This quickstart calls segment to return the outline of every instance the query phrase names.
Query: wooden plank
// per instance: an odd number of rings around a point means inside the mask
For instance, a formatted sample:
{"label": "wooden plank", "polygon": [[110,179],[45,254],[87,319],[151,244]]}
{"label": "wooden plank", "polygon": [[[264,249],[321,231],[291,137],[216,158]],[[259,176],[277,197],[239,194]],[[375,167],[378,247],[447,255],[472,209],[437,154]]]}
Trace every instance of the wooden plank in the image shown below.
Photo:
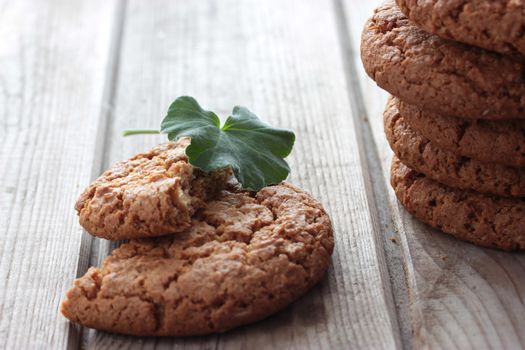
{"label": "wooden plank", "polygon": [[[382,90],[372,87],[366,91],[362,89],[363,81],[368,81],[357,68],[355,63],[358,62],[361,69],[359,53],[354,44],[359,42],[359,35],[352,36],[352,32],[360,34],[364,22],[371,12],[370,3],[360,3],[352,9],[352,13],[358,20],[348,21],[345,11],[346,7],[341,0],[335,0],[339,32],[344,55],[349,97],[354,113],[355,124],[359,128],[358,137],[365,161],[363,167],[368,175],[369,185],[367,189],[371,196],[370,206],[377,214],[380,227],[380,235],[383,241],[382,245],[386,259],[401,338],[402,347],[406,348],[410,346],[412,337],[412,329],[409,310],[408,289],[407,285],[403,252],[398,243],[397,228],[392,216],[389,195],[389,185],[384,181],[383,170],[384,161],[377,150],[373,134],[371,130],[381,125],[381,118],[370,118],[366,107],[371,107],[380,114],[387,96]],[[350,25],[354,25],[351,32],[347,29]],[[364,99],[371,102],[365,106]],[[390,154],[385,154],[389,160]]]}
{"label": "wooden plank", "polygon": [[0,349],[64,349],[75,336],[74,330],[58,312],[59,302],[75,276],[82,234],[73,207],[75,199],[82,187],[90,180],[97,147],[97,135],[103,126],[100,115],[114,13],[114,2],[99,0],[79,2],[18,0],[2,2],[0,16],[0,127],[0,249]]}
{"label": "wooden plank", "polygon": [[335,348],[395,348],[400,346],[398,330],[381,243],[377,238],[377,221],[370,214],[351,108],[349,104],[332,3],[321,0],[263,1],[217,1],[169,2],[154,1],[130,1],[127,9],[114,117],[108,147],[108,165],[160,142],[161,138],[147,136],[124,139],[119,136],[122,129],[136,127],[157,127],[169,104],[176,96],[184,94],[193,95],[206,107],[226,117],[234,104],[244,104],[273,124],[293,129],[297,132],[297,144],[290,160],[293,171],[292,182],[306,189],[322,201],[332,217],[336,233],[336,249],[327,278],[310,293],[275,317],[222,335],[185,339],[132,338],[90,331],[86,338],[86,347],[95,349],[148,349],[251,348],[262,349],[285,348],[302,349]]}
{"label": "wooden plank", "polygon": [[[512,349],[525,348],[525,278],[525,256],[521,254],[506,253],[477,247],[454,239],[438,232],[412,218],[398,203],[391,189],[389,192],[392,214],[398,228],[404,253],[410,293],[412,324],[414,336],[413,343],[414,348],[449,349],[486,349],[491,348]],[[367,110],[375,144],[382,160],[385,183],[388,183],[390,158],[392,153],[384,136],[382,125],[382,111],[387,94],[379,90],[371,80],[366,77],[359,60],[359,37],[366,18],[372,15],[373,10],[381,1],[369,1],[365,3],[355,0],[344,0],[345,12],[348,19],[348,29],[352,39],[353,55],[349,55],[348,63],[355,65],[364,96],[363,101]]]}

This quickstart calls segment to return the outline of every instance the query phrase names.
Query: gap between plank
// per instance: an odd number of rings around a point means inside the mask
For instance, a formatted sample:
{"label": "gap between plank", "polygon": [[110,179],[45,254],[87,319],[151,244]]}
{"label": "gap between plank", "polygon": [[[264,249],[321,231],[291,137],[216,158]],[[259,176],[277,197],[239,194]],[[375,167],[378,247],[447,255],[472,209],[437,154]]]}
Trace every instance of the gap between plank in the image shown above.
{"label": "gap between plank", "polygon": [[[125,22],[125,16],[127,5],[127,0],[117,0],[115,11],[113,28],[110,34],[111,38],[103,95],[102,96],[98,130],[95,145],[95,154],[91,174],[91,179],[95,179],[107,165],[107,158],[109,143],[108,139],[111,135],[112,125],[112,117],[114,102],[118,84],[118,80],[121,48]],[[78,260],[76,278],[81,277],[88,270],[89,266],[96,265],[100,259],[100,250],[101,240],[93,237],[83,229]],[[82,327],[70,323],[69,330],[67,348],[72,350],[75,349],[83,348],[86,329]]]}
{"label": "gap between plank", "polygon": [[[412,329],[409,308],[408,286],[404,262],[405,260],[399,241],[397,245],[391,241],[391,237],[395,237],[400,241],[397,228],[393,220],[393,212],[389,202],[387,183],[384,180],[378,148],[374,140],[359,82],[356,67],[360,62],[356,61],[352,43],[352,39],[342,0],[334,0],[334,5],[337,29],[342,47],[343,61],[348,89],[349,98],[356,128],[356,135],[364,174],[368,174],[368,178],[365,178],[365,190],[370,200],[369,204],[374,225],[374,231],[381,234],[374,236],[377,246],[384,252],[378,252],[378,256],[384,256],[388,271],[389,283],[391,294],[386,296],[387,300],[390,299],[395,306],[397,325],[400,329],[393,329],[394,333],[400,334],[400,346],[404,349],[411,349]],[[383,116],[372,116],[381,118]]]}

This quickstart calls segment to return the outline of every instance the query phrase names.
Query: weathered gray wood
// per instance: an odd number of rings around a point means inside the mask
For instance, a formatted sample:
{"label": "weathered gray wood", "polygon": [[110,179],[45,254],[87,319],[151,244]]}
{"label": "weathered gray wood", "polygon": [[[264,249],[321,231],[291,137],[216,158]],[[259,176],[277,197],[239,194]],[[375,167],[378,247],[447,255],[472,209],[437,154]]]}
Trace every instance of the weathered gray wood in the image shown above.
{"label": "weathered gray wood", "polygon": [[92,166],[96,163],[97,137],[103,129],[101,114],[104,87],[115,7],[112,1],[99,0],[76,2],[56,0],[44,1],[2,1],[0,14],[0,150],[0,349],[61,349],[78,339],[78,335],[58,312],[59,301],[75,276],[82,234],[73,208],[75,197],[92,176]]}
{"label": "weathered gray wood", "polygon": [[[414,334],[413,341],[414,348],[449,349],[516,349],[525,347],[525,255],[506,253],[488,249],[484,249],[456,240],[438,232],[412,218],[397,202],[392,191],[389,191],[392,213],[399,231],[401,243],[404,253],[410,291],[412,325]],[[348,28],[351,36],[354,55],[349,55],[348,64],[356,64],[374,140],[382,160],[385,182],[388,182],[391,153],[382,129],[382,111],[387,94],[381,91],[366,76],[359,61],[358,50],[360,32],[367,17],[371,16],[373,10],[381,1],[377,0],[364,2],[355,0],[345,0],[345,13],[348,19]]]}
{"label": "weathered gray wood", "polygon": [[[400,346],[399,333],[383,255],[382,240],[377,238],[377,221],[370,213],[351,108],[349,104],[333,4],[324,0],[298,1],[201,1],[172,2],[154,1],[130,1],[127,8],[116,98],[107,152],[107,165],[160,142],[162,137],[143,136],[124,139],[119,136],[122,129],[137,127],[157,127],[170,102],[180,94],[194,95],[204,106],[226,116],[235,104],[244,104],[273,124],[293,129],[297,132],[297,144],[290,160],[293,171],[291,181],[305,188],[322,201],[332,216],[336,233],[336,248],[331,269],[323,283],[290,307],[272,318],[219,336],[185,339],[138,339],[89,331],[85,337],[86,347],[94,349],[114,349],[251,348],[258,349],[289,348],[297,349],[380,348],[395,348]],[[108,246],[103,243],[100,252]]]}
{"label": "weathered gray wood", "polygon": [[[410,348],[412,336],[412,329],[409,310],[408,290],[403,253],[397,242],[398,237],[397,230],[389,204],[389,186],[383,175],[383,162],[375,144],[372,128],[379,122],[381,118],[369,118],[364,100],[372,98],[381,101],[377,106],[382,110],[385,93],[378,89],[372,89],[368,92],[361,89],[363,76],[358,69],[356,62],[361,68],[358,51],[355,44],[359,42],[359,35],[364,21],[370,14],[369,5],[363,4],[352,9],[353,17],[359,17],[358,21],[348,21],[345,11],[346,7],[341,0],[336,0],[337,19],[345,63],[345,71],[347,79],[349,99],[354,113],[355,124],[358,129],[358,138],[363,155],[363,170],[367,175],[369,184],[367,191],[369,195],[371,211],[376,213],[380,229],[377,237],[382,239],[382,245],[386,259],[401,337],[402,348]],[[348,29],[349,25],[359,26],[351,32]]]}

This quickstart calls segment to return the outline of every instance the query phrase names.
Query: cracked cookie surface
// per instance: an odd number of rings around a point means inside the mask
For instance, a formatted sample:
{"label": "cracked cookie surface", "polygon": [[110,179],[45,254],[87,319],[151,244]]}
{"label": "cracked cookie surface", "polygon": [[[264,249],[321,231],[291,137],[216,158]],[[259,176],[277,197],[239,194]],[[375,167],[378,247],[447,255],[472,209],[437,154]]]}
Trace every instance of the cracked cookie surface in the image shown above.
{"label": "cracked cookie surface", "polygon": [[406,103],[394,97],[396,106],[405,120],[415,131],[431,141],[436,146],[460,156],[472,157],[485,162],[492,162],[517,167],[525,167],[525,120],[504,120],[498,121],[466,119],[443,116],[435,113],[423,111],[417,107]]}
{"label": "cracked cookie surface", "polygon": [[127,160],[119,162],[106,171],[87,188],[78,199],[75,207],[79,216],[80,224],[91,234],[102,238],[114,240],[153,237],[182,231],[191,226],[191,218],[196,210],[203,207],[206,201],[214,197],[222,188],[230,174],[226,171],[220,171],[210,174],[203,173],[188,163],[185,151],[190,142],[190,138],[182,138],[175,142],[170,142],[157,146],[149,151],[138,154]]}
{"label": "cracked cookie surface", "polygon": [[428,177],[452,187],[475,190],[480,192],[511,197],[525,197],[525,168],[517,168],[494,163],[482,162],[472,158],[459,156],[451,152],[440,149],[423,136],[414,131],[405,121],[403,114],[397,109],[396,100],[391,98],[388,102],[384,114],[384,123],[385,133],[392,149],[399,159],[411,168],[424,174]]}
{"label": "cracked cookie surface", "polygon": [[262,319],[283,308],[303,294],[321,279],[329,264],[334,244],[330,219],[320,204],[305,192],[288,183],[264,188],[256,194],[245,192],[234,193],[225,191],[196,214],[190,228],[176,235],[131,241],[118,248],[104,260],[101,268],[90,268],[86,274],[75,282],[61,306],[62,313],[71,320],[91,328],[133,335],[176,336],[200,335],[225,331],[234,327]]}
{"label": "cracked cookie surface", "polygon": [[446,39],[457,41],[510,55],[525,55],[525,1],[503,0],[498,1],[488,0],[395,0],[402,11],[414,22],[423,29]]}
{"label": "cracked cookie surface", "polygon": [[362,34],[361,53],[363,64],[368,75],[381,87],[395,96],[424,110],[439,113],[443,115],[479,119],[525,119],[525,64],[496,53],[454,42],[448,41],[419,29],[402,13],[392,0],[377,8],[372,18],[368,21]]}
{"label": "cracked cookie surface", "polygon": [[523,229],[525,222],[525,200],[516,198],[506,198],[480,194],[474,191],[455,189],[439,183],[409,168],[394,157],[391,170],[391,182],[397,197],[401,203],[410,213],[423,222],[444,232],[463,240],[482,246],[507,250],[525,250],[525,233]]}

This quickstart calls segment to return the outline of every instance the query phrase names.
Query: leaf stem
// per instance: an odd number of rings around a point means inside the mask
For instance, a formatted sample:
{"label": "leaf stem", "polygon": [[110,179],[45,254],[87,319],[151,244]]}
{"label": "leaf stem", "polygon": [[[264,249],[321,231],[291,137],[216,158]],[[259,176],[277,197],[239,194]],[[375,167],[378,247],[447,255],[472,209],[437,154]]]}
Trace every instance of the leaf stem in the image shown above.
{"label": "leaf stem", "polygon": [[123,136],[139,135],[146,134],[160,134],[160,131],[158,130],[146,129],[134,129],[130,130],[124,130],[123,132]]}

